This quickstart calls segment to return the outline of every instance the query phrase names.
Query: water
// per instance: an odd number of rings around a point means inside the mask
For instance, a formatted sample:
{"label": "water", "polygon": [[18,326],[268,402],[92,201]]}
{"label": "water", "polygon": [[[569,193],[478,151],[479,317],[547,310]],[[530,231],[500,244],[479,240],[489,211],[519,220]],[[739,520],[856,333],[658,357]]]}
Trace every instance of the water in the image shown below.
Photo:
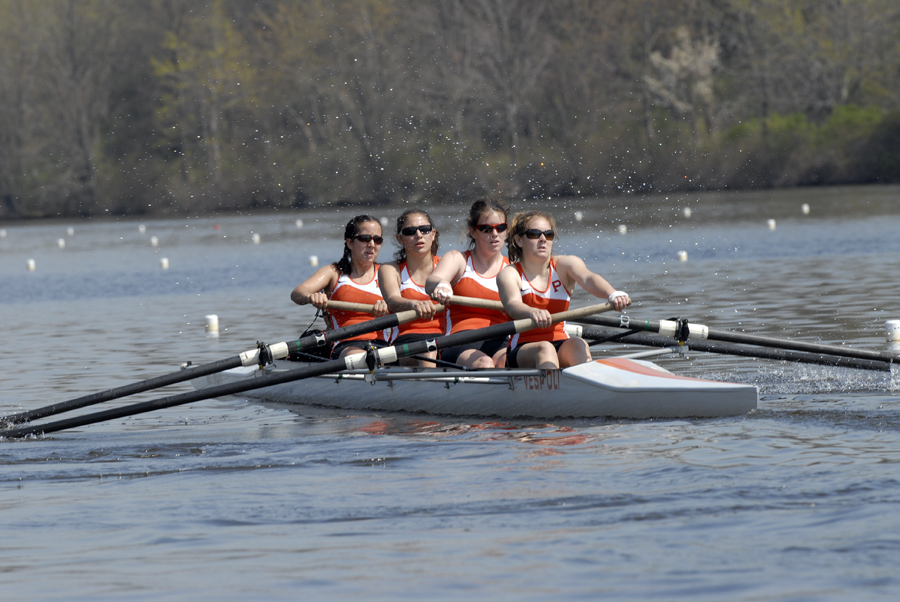
{"label": "water", "polygon": [[[677,373],[750,382],[761,388],[760,410],[739,418],[665,421],[562,420],[551,423],[469,420],[394,414],[360,414],[215,399],[27,440],[0,442],[0,595],[6,600],[442,599],[797,600],[896,599],[900,589],[900,411],[891,374],[692,354],[658,362]],[[120,220],[0,225],[8,234],[0,240],[0,415],[60,401],[175,370],[186,359],[200,364],[299,335],[313,315],[289,302],[289,291],[311,273],[309,254],[326,261],[340,254],[339,231],[351,210],[154,221]],[[630,315],[655,319],[680,315],[716,328],[873,349],[884,349],[884,320],[900,318],[895,276],[900,272],[900,188],[846,188],[615,200],[608,206],[580,201],[550,202],[562,228],[561,252],[577,253],[636,301]],[[463,208],[434,208],[444,249],[460,246],[455,233]],[[218,339],[204,335],[204,315],[218,314],[222,330]],[[103,405],[111,407],[157,396],[147,394]]]}

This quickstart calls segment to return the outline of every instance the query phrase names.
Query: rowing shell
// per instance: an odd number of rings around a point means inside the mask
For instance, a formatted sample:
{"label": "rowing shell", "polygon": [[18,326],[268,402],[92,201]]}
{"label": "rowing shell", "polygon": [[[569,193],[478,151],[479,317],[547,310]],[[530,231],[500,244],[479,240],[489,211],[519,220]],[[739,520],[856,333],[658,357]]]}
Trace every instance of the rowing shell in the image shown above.
{"label": "rowing shell", "polygon": [[[463,372],[455,370],[398,367],[351,371],[255,389],[240,395],[251,399],[289,404],[315,405],[357,411],[390,411],[460,416],[557,418],[562,417],[592,418],[603,417],[637,419],[736,416],[757,409],[758,394],[756,386],[678,376],[651,362],[621,358],[610,358],[593,361],[561,370],[498,369]],[[252,367],[237,368],[193,380],[196,389],[252,378],[266,378],[288,368],[269,366],[262,370]]]}

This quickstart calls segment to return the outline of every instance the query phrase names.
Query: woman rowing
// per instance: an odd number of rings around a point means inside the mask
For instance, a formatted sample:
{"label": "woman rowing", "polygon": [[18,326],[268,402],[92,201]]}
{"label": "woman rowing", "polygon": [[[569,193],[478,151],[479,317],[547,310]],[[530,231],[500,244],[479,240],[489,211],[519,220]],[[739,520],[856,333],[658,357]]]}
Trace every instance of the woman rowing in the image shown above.
{"label": "woman rowing", "polygon": [[[426,292],[439,303],[447,305],[454,295],[499,301],[495,277],[508,262],[502,254],[507,228],[507,211],[500,203],[490,200],[478,200],[471,206],[467,221],[467,236],[469,240],[469,249],[464,253],[452,250],[445,254],[426,282]],[[490,368],[505,366],[507,338],[503,337],[442,350],[441,359],[472,368]],[[481,328],[507,322],[508,318],[502,310],[476,308],[453,304],[449,309],[448,334]]]}
{"label": "woman rowing", "polygon": [[[369,215],[359,215],[350,220],[345,227],[343,256],[340,260],[319,269],[308,279],[292,291],[291,300],[300,305],[311,304],[320,310],[327,311],[331,329],[358,324],[389,313],[388,307],[383,298],[377,280],[378,265],[376,261],[383,242],[381,223]],[[378,331],[351,337],[335,345],[331,355],[333,359],[341,358],[347,355],[365,352],[368,345],[387,347],[385,331]],[[371,314],[355,311],[328,309],[329,300],[365,304],[375,306]]]}
{"label": "woman rowing", "polygon": [[607,298],[617,311],[624,310],[630,302],[628,294],[616,290],[603,278],[589,270],[582,259],[571,255],[553,256],[552,250],[557,231],[554,219],[545,212],[533,211],[514,215],[509,235],[508,253],[511,264],[503,269],[497,277],[499,295],[511,319],[531,318],[537,324],[537,328],[514,335],[510,341],[507,362],[509,367],[550,369],[570,366],[591,361],[589,346],[582,338],[569,338],[564,323],[551,324],[551,315],[569,308],[570,293],[576,283],[596,297]]}
{"label": "woman rowing", "polygon": [[[398,326],[396,330],[397,337],[390,342],[395,346],[430,339],[444,334],[446,325],[445,313],[435,316],[435,305],[425,291],[424,285],[440,259],[436,255],[439,245],[439,234],[427,212],[419,209],[408,209],[397,218],[396,238],[401,247],[395,254],[395,261],[382,265],[379,270],[378,280],[382,294],[391,312],[415,310],[419,319]],[[417,365],[433,367],[433,363],[410,358],[400,359],[400,365]],[[427,357],[436,358],[436,352],[428,352]]]}

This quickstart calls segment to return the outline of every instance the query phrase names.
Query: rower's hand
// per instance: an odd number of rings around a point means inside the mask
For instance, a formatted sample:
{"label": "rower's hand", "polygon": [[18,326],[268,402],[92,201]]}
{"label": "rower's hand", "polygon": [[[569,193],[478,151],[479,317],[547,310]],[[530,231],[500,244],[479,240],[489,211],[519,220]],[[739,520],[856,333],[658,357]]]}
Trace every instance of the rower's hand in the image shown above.
{"label": "rower's hand", "polygon": [[327,306],[328,300],[328,296],[323,292],[316,292],[309,295],[309,303],[315,307],[320,310],[325,310]]}
{"label": "rower's hand", "polygon": [[548,328],[552,326],[552,318],[549,311],[540,309],[536,309],[529,314],[529,316],[535,324],[537,328]]}
{"label": "rower's hand", "polygon": [[627,293],[620,291],[615,291],[610,295],[609,300],[613,307],[617,311],[623,311],[631,304],[631,300]]}
{"label": "rower's hand", "polygon": [[430,321],[434,318],[435,308],[434,304],[430,301],[412,301],[413,308],[416,312],[419,319],[427,321]]}
{"label": "rower's hand", "polygon": [[451,285],[446,282],[441,282],[436,286],[431,295],[432,299],[445,306],[449,304],[453,295],[453,291]]}
{"label": "rower's hand", "polygon": [[374,317],[381,317],[386,315],[390,313],[387,304],[384,300],[378,300],[374,305],[373,313]]}

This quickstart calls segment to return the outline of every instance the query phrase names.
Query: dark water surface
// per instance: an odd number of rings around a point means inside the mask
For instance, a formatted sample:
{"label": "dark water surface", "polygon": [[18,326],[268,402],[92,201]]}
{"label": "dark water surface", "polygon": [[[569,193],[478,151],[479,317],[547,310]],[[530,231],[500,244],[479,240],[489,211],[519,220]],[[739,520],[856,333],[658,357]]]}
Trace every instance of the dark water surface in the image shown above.
{"label": "dark water surface", "polygon": [[[761,388],[760,410],[739,418],[665,421],[470,421],[430,416],[362,414],[251,403],[240,399],[212,400],[22,441],[0,441],[0,598],[7,600],[495,599],[500,600],[895,600],[900,592],[900,416],[896,379],[889,374],[695,354],[686,359],[660,359],[659,364],[681,374],[749,382]],[[340,255],[340,229],[352,210],[144,222],[120,220],[0,225],[0,415],[41,406],[175,370],[184,361],[207,362],[299,335],[313,315],[289,302],[289,291],[311,273],[310,254],[325,262]],[[716,328],[882,350],[885,319],[900,319],[900,188],[839,188],[796,191],[616,199],[610,208],[597,201],[549,201],[563,232],[558,251],[577,254],[635,300],[630,315],[654,320],[679,315]],[[435,208],[444,250],[458,243],[461,208]],[[223,330],[217,339],[204,335],[204,315],[217,313]],[[109,408],[160,395],[146,394],[105,404]]]}

